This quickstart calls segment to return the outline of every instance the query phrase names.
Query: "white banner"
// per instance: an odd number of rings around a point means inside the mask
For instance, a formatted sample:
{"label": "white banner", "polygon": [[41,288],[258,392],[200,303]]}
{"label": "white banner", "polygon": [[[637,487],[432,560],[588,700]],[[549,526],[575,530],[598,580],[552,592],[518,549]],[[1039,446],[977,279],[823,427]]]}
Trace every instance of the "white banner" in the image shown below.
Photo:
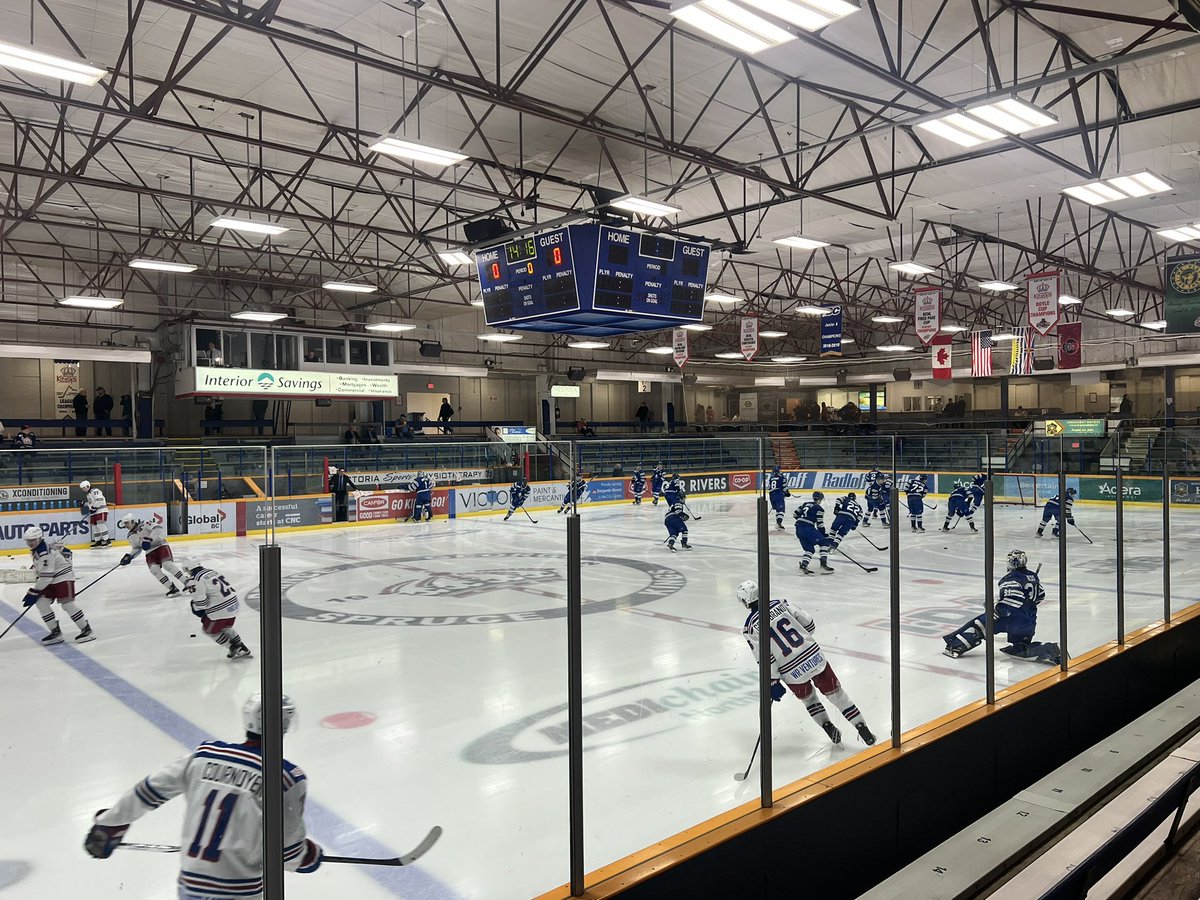
{"label": "white banner", "polygon": [[1038,273],[1027,277],[1027,310],[1029,324],[1040,334],[1044,336],[1057,325],[1059,318],[1059,273],[1055,271]]}
{"label": "white banner", "polygon": [[740,349],[746,361],[751,361],[759,350],[758,318],[753,316],[745,316],[741,318],[740,337]]}
{"label": "white banner", "polygon": [[675,364],[682,369],[689,359],[688,332],[681,328],[673,330],[672,334],[673,340],[673,356]]}
{"label": "white banner", "polygon": [[57,418],[74,417],[73,399],[78,393],[81,387],[80,364],[78,360],[66,360],[54,359],[53,366],[55,401],[55,413]]}
{"label": "white banner", "polygon": [[[426,475],[434,480],[435,484],[442,486],[467,482],[478,482],[488,477],[488,469],[478,468],[473,469],[439,470],[425,470]],[[349,472],[352,481],[359,483],[377,483],[383,485],[398,485],[411,483],[417,477],[417,469],[408,471],[360,472]]]}
{"label": "white banner", "polygon": [[62,486],[30,487],[22,487],[0,488],[0,503],[7,503],[23,501],[46,500],[58,500],[69,499],[70,493],[70,486]]}
{"label": "white banner", "polygon": [[741,393],[739,397],[739,420],[743,422],[758,422],[758,397],[757,393]]}
{"label": "white banner", "polygon": [[939,332],[941,325],[941,291],[937,289],[922,289],[914,292],[914,327],[916,335],[921,342],[927,346]]}
{"label": "white banner", "polygon": [[194,371],[194,395],[233,395],[348,398],[395,398],[399,395],[397,375],[391,374],[372,374],[207,367],[197,367]]}
{"label": "white banner", "polygon": [[[456,489],[455,508],[457,515],[473,512],[507,509],[511,505],[510,485],[502,484]],[[530,484],[531,492],[525,503],[528,508],[549,507],[560,503],[566,491],[566,482],[539,482]]]}

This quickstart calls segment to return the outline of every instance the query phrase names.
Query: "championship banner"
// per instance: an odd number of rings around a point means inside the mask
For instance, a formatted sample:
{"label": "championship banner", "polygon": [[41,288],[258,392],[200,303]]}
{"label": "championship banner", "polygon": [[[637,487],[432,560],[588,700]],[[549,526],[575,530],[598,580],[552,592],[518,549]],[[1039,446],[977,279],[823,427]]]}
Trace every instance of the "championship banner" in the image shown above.
{"label": "championship banner", "polygon": [[1166,263],[1164,308],[1168,334],[1183,334],[1200,332],[1200,254],[1172,258]]}
{"label": "championship banner", "polygon": [[1059,318],[1059,274],[1056,270],[1029,275],[1026,280],[1027,290],[1027,315],[1030,326],[1044,336],[1057,325]]}
{"label": "championship banner", "polygon": [[673,358],[676,365],[682,369],[689,359],[688,333],[685,329],[680,328],[673,330],[672,334],[673,338]]}
{"label": "championship banner", "polygon": [[843,317],[843,308],[839,306],[827,307],[821,318],[821,358],[842,357]]}
{"label": "championship banner", "polygon": [[81,386],[80,371],[80,363],[76,360],[64,360],[54,359],[53,368],[56,418],[74,418],[73,398],[78,394]]}
{"label": "championship banner", "polygon": [[928,346],[937,335],[941,327],[941,290],[936,288],[925,288],[914,291],[914,319],[916,335],[923,345]]}
{"label": "championship banner", "polygon": [[1058,369],[1072,369],[1079,368],[1082,363],[1082,322],[1075,322],[1071,323],[1060,323],[1057,330],[1058,344]]}
{"label": "championship banner", "polygon": [[932,345],[932,367],[934,380],[952,380],[952,335],[938,335],[933,338]]}
{"label": "championship banner", "polygon": [[740,350],[746,361],[751,361],[759,350],[758,318],[753,316],[743,316],[740,322]]}

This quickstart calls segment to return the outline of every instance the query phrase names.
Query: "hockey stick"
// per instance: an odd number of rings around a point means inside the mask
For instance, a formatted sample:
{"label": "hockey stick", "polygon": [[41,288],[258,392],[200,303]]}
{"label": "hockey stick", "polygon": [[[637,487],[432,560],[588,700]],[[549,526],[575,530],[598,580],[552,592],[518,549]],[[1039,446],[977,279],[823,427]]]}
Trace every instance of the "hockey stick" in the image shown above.
{"label": "hockey stick", "polygon": [[79,596],[88,589],[98,583],[98,582],[121,566],[119,562],[114,566],[93,581],[75,593],[75,597]]}
{"label": "hockey stick", "polygon": [[689,517],[697,521],[701,520],[703,517],[693,512],[690,507],[686,503],[686,501],[684,501],[683,505],[686,512],[688,513]]}
{"label": "hockey stick", "polygon": [[524,512],[531,522],[533,524],[537,525],[537,520],[532,517],[528,510],[527,511],[523,505],[519,508]]}
{"label": "hockey stick", "polygon": [[[364,865],[393,866],[403,866],[410,865],[427,853],[439,839],[443,831],[442,826],[434,826],[418,846],[405,855],[389,858],[376,858],[324,855],[321,861],[325,863],[340,863]],[[120,843],[119,848],[134,850],[164,853],[175,853],[181,850],[180,846],[174,845],[139,843]]]}
{"label": "hockey stick", "polygon": [[738,782],[744,782],[747,778],[755,760],[761,741],[761,732],[757,740],[749,762],[744,772],[740,773],[735,773],[734,780]]}
{"label": "hockey stick", "polygon": [[34,604],[25,607],[17,618],[0,634],[1,639],[33,608]]}
{"label": "hockey stick", "polygon": [[872,547],[878,551],[883,551],[888,549],[888,547],[876,545],[864,532],[858,531],[858,534],[864,538]]}
{"label": "hockey stick", "polygon": [[865,566],[854,559],[847,554],[838,547],[835,550],[848,560],[860,568],[869,573],[872,573],[878,571],[878,567],[871,567]]}
{"label": "hockey stick", "polygon": [[937,510],[937,505],[931,502],[925,502],[924,506],[928,508],[928,509]]}
{"label": "hockey stick", "polygon": [[1094,544],[1094,541],[1077,525],[1072,522],[1072,526],[1076,528],[1080,533],[1090,544]]}

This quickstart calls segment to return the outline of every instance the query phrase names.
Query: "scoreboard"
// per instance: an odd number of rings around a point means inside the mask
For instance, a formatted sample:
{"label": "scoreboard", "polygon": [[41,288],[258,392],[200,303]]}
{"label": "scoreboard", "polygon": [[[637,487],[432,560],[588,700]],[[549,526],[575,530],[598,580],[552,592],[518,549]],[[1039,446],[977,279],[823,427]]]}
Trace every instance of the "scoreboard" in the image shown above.
{"label": "scoreboard", "polygon": [[525,237],[479,251],[475,257],[488,326],[602,336],[665,328],[702,319],[710,250],[707,245],[637,231],[594,225],[573,225]]}

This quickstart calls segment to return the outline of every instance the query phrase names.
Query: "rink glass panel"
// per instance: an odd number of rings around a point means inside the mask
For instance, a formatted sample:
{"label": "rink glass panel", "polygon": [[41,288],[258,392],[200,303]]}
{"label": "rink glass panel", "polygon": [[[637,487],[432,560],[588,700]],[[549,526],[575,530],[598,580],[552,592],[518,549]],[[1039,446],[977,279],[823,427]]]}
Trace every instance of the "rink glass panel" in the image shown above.
{"label": "rink glass panel", "polygon": [[[418,865],[404,870],[329,865],[314,876],[288,878],[288,896],[369,898],[408,895],[519,900],[561,884],[567,871],[566,648],[566,519],[543,507],[561,491],[540,487],[513,519],[502,521],[518,456],[509,444],[429,444],[276,449],[275,485],[314,489],[325,463],[344,466],[364,495],[349,500],[350,516],[389,516],[312,532],[282,533],[284,682],[305,709],[306,727],[288,741],[288,751],[305,768],[326,812],[312,818],[316,836],[330,852],[367,856],[392,856],[410,850],[435,823],[446,828],[442,840]],[[432,521],[404,521],[411,509],[410,472],[422,468],[438,481]],[[537,448],[559,478],[572,468],[569,443]],[[449,517],[445,489],[452,480],[472,500]],[[400,518],[376,501],[375,486],[391,491],[389,499],[405,504]]]}

